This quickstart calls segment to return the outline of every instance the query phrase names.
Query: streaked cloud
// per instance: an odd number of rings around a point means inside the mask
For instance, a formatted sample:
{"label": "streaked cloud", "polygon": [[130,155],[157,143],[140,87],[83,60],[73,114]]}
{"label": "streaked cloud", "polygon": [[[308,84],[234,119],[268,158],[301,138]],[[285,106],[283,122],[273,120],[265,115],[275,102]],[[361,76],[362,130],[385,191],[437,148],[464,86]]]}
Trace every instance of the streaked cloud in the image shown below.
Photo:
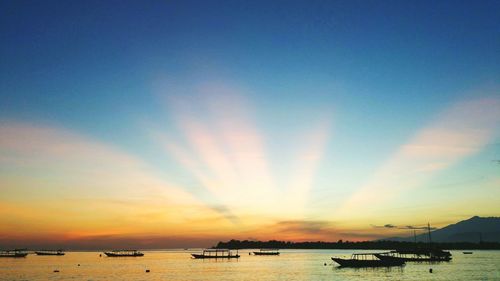
{"label": "streaked cloud", "polygon": [[408,142],[400,147],[392,157],[374,174],[372,178],[353,194],[351,198],[338,210],[340,215],[367,215],[367,210],[379,207],[401,193],[422,186],[436,174],[448,168],[464,159],[481,151],[495,136],[499,132],[500,116],[500,99],[496,97],[490,97],[458,102],[440,114],[429,126],[422,129]]}
{"label": "streaked cloud", "polygon": [[[0,188],[2,195],[0,202],[2,212],[11,214],[0,218],[1,229],[12,229],[9,235],[13,237],[37,233],[37,235],[51,234],[56,236],[109,235],[147,235],[153,233],[187,234],[189,229],[200,231],[211,229],[211,226],[201,223],[194,227],[184,223],[191,218],[216,217],[222,218],[228,215],[228,211],[209,206],[194,197],[183,188],[159,175],[156,170],[144,162],[114,147],[65,129],[15,122],[5,122],[0,125]],[[218,225],[223,229],[225,225],[223,220]]]}
{"label": "streaked cloud", "polygon": [[222,81],[199,83],[193,87],[183,87],[173,83],[168,83],[159,90],[166,101],[168,109],[179,133],[162,131],[159,127],[152,134],[164,149],[166,153],[185,169],[223,205],[236,216],[240,213],[259,213],[266,216],[279,215],[302,215],[313,184],[315,175],[325,151],[330,134],[331,120],[330,115],[325,115],[303,132],[297,132],[301,137],[296,148],[288,159],[279,160],[291,162],[293,171],[286,175],[288,179],[287,186],[278,188],[272,173],[274,165],[282,165],[271,161],[266,145],[269,140],[256,122],[258,111],[247,97],[248,90],[233,84]]}

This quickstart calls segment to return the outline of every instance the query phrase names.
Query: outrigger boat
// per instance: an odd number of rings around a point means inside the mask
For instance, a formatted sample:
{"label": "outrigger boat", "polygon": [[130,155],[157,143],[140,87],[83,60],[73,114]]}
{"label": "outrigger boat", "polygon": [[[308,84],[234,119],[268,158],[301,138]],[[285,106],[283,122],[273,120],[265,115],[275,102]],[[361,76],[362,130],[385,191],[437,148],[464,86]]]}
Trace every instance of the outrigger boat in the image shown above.
{"label": "outrigger boat", "polygon": [[143,253],[138,251],[139,250],[114,250],[112,251],[104,252],[105,255],[109,257],[141,257],[145,255]]}
{"label": "outrigger boat", "polygon": [[20,258],[25,257],[29,254],[26,251],[26,249],[16,249],[12,250],[1,250],[0,253],[0,257],[13,258]]}
{"label": "outrigger boat", "polygon": [[198,259],[205,259],[210,258],[221,259],[228,258],[226,259],[233,258],[239,258],[240,256],[238,252],[238,250],[236,250],[236,254],[235,252],[228,249],[204,249],[201,254],[191,254],[193,258]]}
{"label": "outrigger boat", "polygon": [[375,254],[371,253],[356,253],[352,255],[350,259],[339,258],[337,257],[332,257],[332,260],[339,264],[341,268],[342,267],[353,267],[357,268],[366,267],[383,267],[402,266],[405,264],[405,260],[383,260],[378,258]]}
{"label": "outrigger boat", "polygon": [[61,256],[65,255],[64,251],[61,249],[57,250],[43,250],[35,251],[35,254],[38,255],[44,255],[57,256]]}
{"label": "outrigger boat", "polygon": [[261,249],[258,251],[254,251],[253,254],[256,255],[280,255],[279,249]]}
{"label": "outrigger boat", "polygon": [[451,253],[447,251],[438,250],[420,249],[415,250],[405,250],[393,251],[382,253],[378,253],[374,255],[381,260],[400,260],[414,262],[434,262],[451,261]]}
{"label": "outrigger boat", "polygon": [[[383,253],[376,254],[376,257],[383,260],[400,260],[414,262],[438,262],[451,261],[452,257],[451,253],[438,248],[432,246],[431,232],[431,228],[429,222],[427,227],[428,233],[428,237],[429,245],[426,247],[416,247],[412,249],[401,249]],[[416,233],[414,230],[415,240],[416,245]]]}

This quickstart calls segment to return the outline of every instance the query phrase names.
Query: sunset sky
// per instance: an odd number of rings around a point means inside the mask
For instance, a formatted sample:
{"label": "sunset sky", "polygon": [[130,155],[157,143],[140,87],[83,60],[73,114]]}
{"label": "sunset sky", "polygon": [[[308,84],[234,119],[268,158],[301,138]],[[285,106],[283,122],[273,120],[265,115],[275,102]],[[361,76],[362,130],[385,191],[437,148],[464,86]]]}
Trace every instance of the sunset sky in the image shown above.
{"label": "sunset sky", "polygon": [[211,246],[219,240],[244,239],[311,241],[363,240],[411,234],[406,230],[375,227],[383,224],[443,226],[473,216],[500,216],[500,1],[70,1],[40,1],[0,0],[0,246],[26,247],[107,248],[129,246],[151,248]]}

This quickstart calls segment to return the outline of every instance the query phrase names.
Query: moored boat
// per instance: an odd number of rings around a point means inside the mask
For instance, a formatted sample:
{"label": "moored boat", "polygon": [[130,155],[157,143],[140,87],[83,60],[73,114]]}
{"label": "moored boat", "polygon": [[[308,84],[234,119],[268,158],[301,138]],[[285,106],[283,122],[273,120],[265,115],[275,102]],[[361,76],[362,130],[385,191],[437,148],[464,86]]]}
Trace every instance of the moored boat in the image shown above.
{"label": "moored boat", "polygon": [[439,262],[450,261],[452,258],[450,252],[441,250],[433,250],[418,249],[414,250],[399,250],[382,253],[375,254],[376,257],[382,260],[402,260],[406,262]]}
{"label": "moored boat", "polygon": [[109,257],[141,257],[145,255],[143,253],[138,251],[139,250],[112,250],[114,251],[110,251],[104,252],[105,255]]}
{"label": "moored boat", "polygon": [[57,256],[61,256],[65,255],[64,251],[61,249],[57,250],[43,250],[35,251],[35,254],[38,255],[44,255]]}
{"label": "moored boat", "polygon": [[201,254],[191,254],[193,258],[198,259],[205,259],[210,258],[210,259],[239,258],[240,256],[237,249],[236,252],[235,252],[228,249],[204,249]]}
{"label": "moored boat", "polygon": [[29,254],[26,251],[26,249],[15,249],[13,250],[0,250],[0,257],[11,258],[20,258],[25,257]]}
{"label": "moored boat", "polygon": [[357,253],[352,255],[350,259],[332,257],[332,260],[339,264],[342,267],[354,267],[358,268],[365,267],[383,267],[402,266],[406,263],[404,260],[395,260],[397,259],[391,260],[382,260],[378,258],[372,253]]}
{"label": "moored boat", "polygon": [[258,251],[253,251],[253,254],[256,255],[280,255],[280,253],[278,249],[261,249]]}
{"label": "moored boat", "polygon": [[463,254],[473,254],[473,252],[469,251],[464,251]]}

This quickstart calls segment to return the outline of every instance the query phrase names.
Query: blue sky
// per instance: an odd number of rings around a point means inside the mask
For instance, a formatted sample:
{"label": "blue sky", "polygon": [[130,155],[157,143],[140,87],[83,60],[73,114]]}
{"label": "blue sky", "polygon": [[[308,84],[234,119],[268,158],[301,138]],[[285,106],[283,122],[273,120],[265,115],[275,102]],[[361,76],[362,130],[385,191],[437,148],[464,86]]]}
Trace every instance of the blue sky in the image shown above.
{"label": "blue sky", "polygon": [[[444,167],[414,188],[438,200],[448,198],[445,193],[434,191],[433,186],[466,183],[473,179],[485,189],[498,184],[498,168],[491,160],[500,158],[498,115],[500,64],[500,5],[497,1],[158,1],[1,1],[0,6],[0,122],[19,131],[40,128],[67,131],[122,151],[152,166],[159,177],[168,179],[202,202],[244,216],[250,215],[227,202],[234,197],[220,198],[199,180],[228,172],[218,157],[232,158],[245,170],[256,165],[255,173],[232,180],[222,176],[229,186],[240,181],[242,188],[247,179],[270,174],[275,189],[285,194],[297,187],[296,197],[307,197],[300,219],[328,219],[325,214],[333,211],[329,205],[346,205],[366,183],[387,181],[384,168],[414,161],[403,152],[406,144],[435,141],[428,131],[443,130],[466,134],[475,127],[486,130],[479,139],[471,137],[474,149],[454,153],[447,164],[433,162],[434,167]],[[186,151],[199,169],[198,175],[178,153],[171,144]],[[456,184],[458,202],[471,194],[470,185]],[[442,147],[470,145],[469,139],[457,143],[447,134]],[[205,130],[220,142],[222,156],[206,140]],[[442,222],[476,214],[466,213],[440,217]],[[410,194],[401,204],[411,206],[421,197]],[[281,212],[271,212],[262,218],[289,219]],[[245,141],[224,132],[239,130],[247,137]],[[358,227],[367,224],[369,211],[360,214]],[[12,175],[8,162],[2,162],[3,176]],[[18,166],[16,171],[30,178],[30,171]],[[489,200],[480,214],[491,213]],[[171,146],[160,153],[166,139]],[[453,118],[464,119],[464,125],[456,124]],[[1,153],[13,153],[6,144]],[[34,132],[26,137],[36,139]],[[55,173],[54,178],[66,176]]]}

